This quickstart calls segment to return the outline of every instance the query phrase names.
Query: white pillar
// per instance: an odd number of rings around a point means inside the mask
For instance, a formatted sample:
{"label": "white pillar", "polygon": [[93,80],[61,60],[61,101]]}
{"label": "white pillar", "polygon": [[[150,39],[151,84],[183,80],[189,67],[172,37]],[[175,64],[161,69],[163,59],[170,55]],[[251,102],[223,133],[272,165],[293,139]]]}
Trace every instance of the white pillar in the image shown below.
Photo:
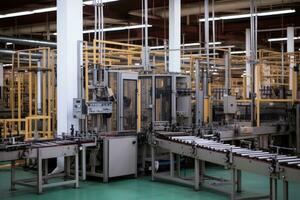
{"label": "white pillar", "polygon": [[[249,98],[249,94],[251,90],[251,69],[250,62],[246,62],[246,97]],[[246,42],[245,40],[246,48],[246,56],[247,60],[250,60],[251,52],[250,44],[251,42],[250,38],[251,34],[250,29],[246,29]]]}
{"label": "white pillar", "polygon": [[[287,30],[287,52],[289,53],[293,53],[294,51],[294,27],[288,27]],[[293,74],[294,60],[293,55],[290,59],[290,74],[289,85],[289,89],[292,90],[293,80]]]}
{"label": "white pillar", "polygon": [[78,120],[73,117],[73,113],[72,109],[73,103],[73,98],[78,98],[78,70],[78,47],[79,41],[83,40],[82,32],[83,28],[82,0],[57,0],[57,134],[60,135],[64,132],[64,133],[68,133],[70,128],[73,123],[75,130],[78,129]]}
{"label": "white pillar", "polygon": [[180,51],[181,37],[181,0],[169,0],[169,71],[172,72],[179,72],[181,71],[180,66],[181,66],[180,59],[181,55]]}

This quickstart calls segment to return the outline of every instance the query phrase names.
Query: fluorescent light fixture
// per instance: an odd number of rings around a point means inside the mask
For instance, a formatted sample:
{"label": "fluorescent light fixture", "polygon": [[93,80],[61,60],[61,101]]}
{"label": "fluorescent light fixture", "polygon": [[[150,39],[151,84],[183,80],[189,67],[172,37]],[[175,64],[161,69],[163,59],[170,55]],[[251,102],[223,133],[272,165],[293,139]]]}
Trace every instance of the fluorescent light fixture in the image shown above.
{"label": "fluorescent light fixture", "polygon": [[58,10],[57,9],[57,7],[48,7],[50,8],[45,8],[39,9],[28,11],[23,11],[19,12],[11,13],[0,15],[0,19],[14,17],[29,15],[40,13],[50,12]]}
{"label": "fluorescent light fixture", "polygon": [[[269,16],[285,14],[295,13],[297,11],[294,9],[286,9],[284,10],[280,10],[272,11],[262,12],[254,14],[254,16],[262,17],[265,16]],[[251,16],[251,14],[242,14],[238,15],[232,15],[216,17],[215,18],[214,17],[215,21],[220,20],[228,20],[235,19],[250,18]],[[205,22],[205,19],[203,18],[198,21],[202,22]],[[209,21],[212,21],[213,19],[214,18],[209,18]]]}
{"label": "fluorescent light fixture", "polygon": [[[118,31],[125,30],[136,29],[145,28],[146,26],[142,24],[138,25],[126,26],[118,27],[104,28],[103,31],[105,32],[109,32]],[[93,29],[89,30],[84,30],[83,32],[84,34],[89,33],[93,33],[96,31]],[[152,27],[152,25],[148,25],[148,27]]]}
{"label": "fluorescent light fixture", "polygon": [[8,42],[6,42],[7,47],[8,45],[12,45],[14,43]]}
{"label": "fluorescent light fixture", "polygon": [[[47,7],[49,8],[34,9],[36,10],[23,11],[11,13],[0,15],[0,19],[13,17],[17,17],[22,16],[35,14],[42,13],[57,11],[57,7]],[[85,5],[93,5],[94,3],[94,1],[92,0],[90,1],[86,1],[82,3]],[[119,0],[102,0],[102,3],[106,3],[118,1]],[[96,2],[101,2],[101,0],[96,0]]]}
{"label": "fluorescent light fixture", "polygon": [[[285,38],[274,38],[268,39],[268,42],[272,42],[281,41],[287,41],[287,40],[286,36]],[[294,40],[299,40],[300,39],[300,35],[299,37],[294,37]]]}
{"label": "fluorescent light fixture", "polygon": [[[88,1],[84,1],[83,4],[86,5],[94,5],[94,0],[90,0]],[[102,3],[106,3],[118,1],[119,0],[102,0]],[[101,3],[101,0],[95,0],[96,3]]]}
{"label": "fluorescent light fixture", "polygon": [[242,54],[246,54],[246,51],[232,51],[231,54],[233,55]]}
{"label": "fluorescent light fixture", "polygon": [[[138,25],[126,26],[116,27],[104,28],[103,31],[106,32],[120,31],[124,30],[137,29],[144,28],[147,26],[140,24],[142,25]],[[95,29],[90,29],[92,30],[85,30],[84,29],[83,34],[90,33],[94,33],[95,31]],[[57,33],[53,33],[52,35],[57,35]],[[152,27],[152,25],[148,25],[148,27]]]}
{"label": "fluorescent light fixture", "polygon": [[6,67],[11,67],[13,65],[11,64],[4,64],[1,66]]}
{"label": "fluorescent light fixture", "polygon": [[[201,44],[199,43],[187,43],[185,44],[181,44],[181,47],[185,47],[198,46]],[[152,49],[151,50],[159,49],[163,49],[166,47],[164,46],[153,46],[148,48]],[[223,43],[221,42],[214,42],[216,43],[211,42],[210,44],[209,42],[209,45],[213,45],[213,44],[217,45],[221,45]]]}

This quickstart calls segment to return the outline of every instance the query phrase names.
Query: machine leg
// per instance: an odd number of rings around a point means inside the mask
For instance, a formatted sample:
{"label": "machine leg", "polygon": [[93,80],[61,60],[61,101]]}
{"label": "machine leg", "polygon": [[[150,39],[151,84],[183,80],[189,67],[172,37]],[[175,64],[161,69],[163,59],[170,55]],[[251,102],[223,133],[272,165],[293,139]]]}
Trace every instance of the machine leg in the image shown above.
{"label": "machine leg", "polygon": [[283,200],[288,200],[289,199],[289,195],[288,192],[289,194],[288,185],[288,181],[283,180]]}
{"label": "machine leg", "polygon": [[42,193],[43,181],[43,164],[42,160],[43,161],[41,157],[41,151],[42,150],[38,149],[38,154],[37,158],[38,162],[38,175],[37,179],[38,177],[37,184],[37,193],[40,194]]}
{"label": "machine leg", "polygon": [[107,183],[109,178],[108,173],[109,175],[108,162],[109,162],[108,159],[109,159],[108,156],[108,140],[104,140],[103,147],[103,182],[106,183]]}
{"label": "machine leg", "polygon": [[48,183],[48,159],[45,159],[44,162],[44,170],[45,168],[44,176],[45,178],[44,179],[45,183]]}
{"label": "machine leg", "polygon": [[79,157],[78,153],[76,153],[75,158],[75,178],[76,182],[74,186],[76,187],[74,188],[78,188],[79,186]]}
{"label": "machine leg", "polygon": [[235,200],[236,186],[236,169],[232,169],[232,180],[231,178],[232,188],[230,198],[231,200]]}
{"label": "machine leg", "polygon": [[81,170],[82,180],[86,180],[86,147],[84,146],[82,147],[81,158]]}
{"label": "machine leg", "polygon": [[147,144],[146,144],[142,146],[142,171],[143,175],[144,175],[146,168],[145,170],[146,166],[146,158],[145,160],[146,156],[147,148]]}
{"label": "machine leg", "polygon": [[155,169],[155,150],[153,146],[151,146],[151,167],[152,177],[152,181],[154,181]]}
{"label": "machine leg", "polygon": [[272,178],[270,178],[270,200],[277,200],[277,180]]}
{"label": "machine leg", "polygon": [[65,165],[66,175],[68,177],[70,177],[71,173],[70,172],[70,157],[65,157],[66,161],[66,167]]}
{"label": "machine leg", "polygon": [[176,175],[179,176],[180,176],[181,172],[180,174],[181,167],[180,164],[181,166],[180,160],[181,162],[180,157],[180,156],[178,153],[176,156]]}
{"label": "machine leg", "polygon": [[15,161],[11,161],[11,186],[10,190],[13,191],[17,190],[16,189],[15,178],[15,172],[16,174],[15,169],[16,167],[15,162]]}
{"label": "machine leg", "polygon": [[242,190],[242,174],[241,170],[236,170],[237,175],[236,173],[237,183],[237,188],[236,192],[240,193]]}
{"label": "machine leg", "polygon": [[199,189],[200,175],[200,171],[199,160],[195,158],[194,162],[195,166],[194,164],[195,170],[194,169],[195,173],[195,184],[194,188],[197,192]]}
{"label": "machine leg", "polygon": [[173,152],[170,152],[170,176],[173,177],[174,177],[174,157],[175,157]]}
{"label": "machine leg", "polygon": [[205,161],[202,161],[201,159],[200,164],[200,183],[202,184],[204,182],[205,168]]}

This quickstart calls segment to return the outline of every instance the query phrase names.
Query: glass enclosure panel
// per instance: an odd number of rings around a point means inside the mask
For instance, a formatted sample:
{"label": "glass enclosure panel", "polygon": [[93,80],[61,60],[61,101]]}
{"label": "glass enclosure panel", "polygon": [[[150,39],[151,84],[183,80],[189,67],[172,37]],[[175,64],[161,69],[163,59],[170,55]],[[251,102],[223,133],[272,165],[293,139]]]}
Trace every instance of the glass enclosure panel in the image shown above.
{"label": "glass enclosure panel", "polygon": [[143,77],[140,79],[141,83],[141,127],[144,128],[148,127],[149,125],[152,121],[152,110],[153,106],[152,99],[152,77]]}
{"label": "glass enclosure panel", "polygon": [[155,80],[155,121],[171,121],[171,102],[172,88],[171,84],[172,80],[171,77],[156,77]]}
{"label": "glass enclosure panel", "polygon": [[[118,98],[118,74],[115,72],[109,72],[108,79],[108,85],[112,90],[117,100]],[[112,115],[110,119],[111,125],[111,131],[117,131],[118,127],[117,126],[117,115],[118,117],[117,108],[117,102],[114,102],[113,104]]]}
{"label": "glass enclosure panel", "polygon": [[123,130],[136,130],[137,128],[137,81],[135,80],[128,80],[124,79],[123,84]]}

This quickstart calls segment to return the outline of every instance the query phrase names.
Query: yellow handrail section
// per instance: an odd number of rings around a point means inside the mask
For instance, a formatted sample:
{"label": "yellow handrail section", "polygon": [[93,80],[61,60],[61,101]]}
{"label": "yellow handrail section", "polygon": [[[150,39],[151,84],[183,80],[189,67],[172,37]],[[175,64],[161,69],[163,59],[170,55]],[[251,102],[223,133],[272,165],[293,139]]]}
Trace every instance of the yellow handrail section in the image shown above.
{"label": "yellow handrail section", "polygon": [[2,137],[6,137],[9,135],[22,135],[27,140],[33,137],[33,133],[39,133],[34,136],[41,138],[49,138],[53,137],[53,130],[55,129],[56,109],[56,85],[55,71],[56,59],[55,51],[47,47],[42,47],[40,48],[36,48],[17,51],[12,57],[12,67],[9,69],[5,69],[5,80],[6,86],[4,95],[7,102],[3,103],[9,111],[6,118],[0,120],[3,127],[1,134]]}

